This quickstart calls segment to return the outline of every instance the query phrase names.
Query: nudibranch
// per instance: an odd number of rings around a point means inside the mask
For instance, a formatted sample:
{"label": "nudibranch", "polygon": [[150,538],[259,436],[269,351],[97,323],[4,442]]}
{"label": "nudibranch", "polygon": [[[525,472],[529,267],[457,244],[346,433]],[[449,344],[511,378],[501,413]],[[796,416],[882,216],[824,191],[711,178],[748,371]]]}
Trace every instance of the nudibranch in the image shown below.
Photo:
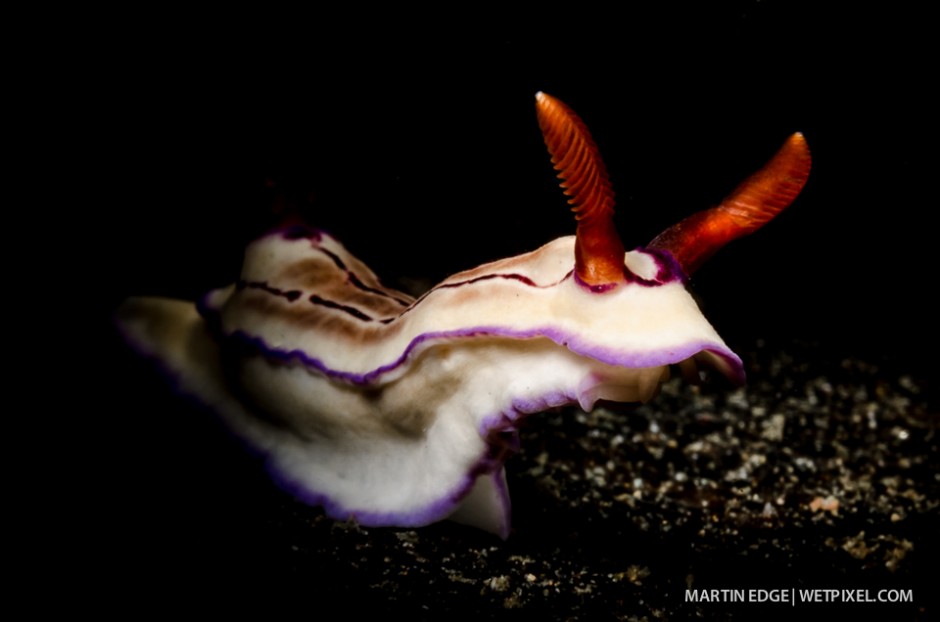
{"label": "nudibranch", "polygon": [[455,274],[416,299],[382,285],[376,275],[327,232],[296,224],[275,229],[248,246],[239,281],[208,293],[199,303],[159,298],[131,298],[117,312],[118,327],[134,349],[157,360],[179,389],[216,411],[231,429],[261,454],[276,480],[308,503],[322,506],[331,517],[372,526],[418,526],[449,518],[507,537],[510,527],[510,503],[503,464],[517,446],[517,427],[521,417],[570,403],[589,411],[598,401],[641,402],[651,399],[674,365],[685,371],[707,364],[735,382],[744,382],[741,360],[722,341],[686,289],[687,277],[726,242],[759,228],[793,201],[809,176],[810,154],[802,134],[793,134],[769,162],[716,207],[695,214],[663,232],[647,246],[626,252],[612,221],[614,196],[605,166],[583,121],[561,101],[539,92],[536,113],[552,160],[577,221],[576,235],[554,240],[536,250]]}

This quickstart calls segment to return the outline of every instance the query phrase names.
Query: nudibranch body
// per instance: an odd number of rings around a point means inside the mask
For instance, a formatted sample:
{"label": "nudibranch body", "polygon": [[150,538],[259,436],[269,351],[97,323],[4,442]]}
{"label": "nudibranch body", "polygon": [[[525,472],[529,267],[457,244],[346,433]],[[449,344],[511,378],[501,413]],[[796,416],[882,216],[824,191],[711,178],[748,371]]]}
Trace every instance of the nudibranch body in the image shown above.
{"label": "nudibranch body", "polygon": [[539,93],[538,114],[547,143],[579,221],[577,235],[558,239],[532,252],[453,275],[417,299],[383,286],[374,273],[328,233],[301,225],[276,229],[249,245],[238,283],[209,293],[198,303],[156,298],[131,298],[119,309],[118,322],[129,343],[158,360],[182,390],[218,412],[234,432],[263,454],[272,473],[286,488],[338,519],[354,519],[365,525],[417,526],[449,518],[508,536],[510,505],[503,464],[516,447],[519,418],[568,403],[590,410],[598,400],[633,402],[651,399],[673,364],[685,368],[705,363],[737,382],[744,381],[741,363],[707,322],[685,287],[686,276],[723,243],[760,226],[794,199],[809,173],[809,154],[801,135],[794,135],[772,161],[716,208],[692,216],[658,236],[649,246],[625,253],[611,221],[613,197],[604,167],[584,125],[561,101]]}

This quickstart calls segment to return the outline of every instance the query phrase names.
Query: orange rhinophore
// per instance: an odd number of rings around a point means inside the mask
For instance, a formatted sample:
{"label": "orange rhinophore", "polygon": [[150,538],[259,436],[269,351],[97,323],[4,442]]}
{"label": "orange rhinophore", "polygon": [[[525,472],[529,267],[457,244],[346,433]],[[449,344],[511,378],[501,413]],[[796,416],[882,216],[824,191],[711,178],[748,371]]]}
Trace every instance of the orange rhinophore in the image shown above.
{"label": "orange rhinophore", "polygon": [[751,233],[764,225],[794,201],[807,181],[811,166],[811,157],[804,135],[795,132],[784,144],[769,162],[740,185],[716,207],[696,213],[664,231],[651,242],[647,247],[669,251],[689,276],[719,249],[732,240]]}
{"label": "orange rhinophore", "polygon": [[587,128],[582,121],[566,104],[540,91],[536,96],[538,121],[559,177],[577,220],[575,255],[575,273],[582,282],[592,287],[605,288],[624,280],[624,247],[613,222],[614,195],[605,165]]}

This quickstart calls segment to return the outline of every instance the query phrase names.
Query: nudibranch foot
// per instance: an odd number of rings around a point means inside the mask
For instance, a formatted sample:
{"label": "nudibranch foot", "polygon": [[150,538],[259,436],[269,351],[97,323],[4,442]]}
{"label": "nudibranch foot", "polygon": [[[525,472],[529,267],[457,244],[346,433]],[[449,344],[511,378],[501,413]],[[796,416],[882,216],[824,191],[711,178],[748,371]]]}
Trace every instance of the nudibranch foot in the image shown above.
{"label": "nudibranch foot", "polygon": [[[283,486],[310,503],[324,506],[329,515],[340,520],[354,518],[363,525],[421,526],[447,517],[506,536],[509,528],[509,499],[503,465],[516,446],[516,426],[521,417],[553,407],[576,403],[589,410],[597,400],[638,401],[650,398],[666,372],[663,366],[634,370],[598,363],[585,373],[582,357],[546,338],[506,339],[491,337],[461,337],[426,347],[408,360],[408,373],[373,388],[364,394],[303,365],[274,365],[262,352],[245,358],[238,370],[225,370],[221,348],[191,302],[141,298],[128,300],[118,313],[126,338],[142,353],[159,360],[181,390],[217,411],[236,433],[264,456],[271,472]],[[232,390],[232,382],[255,396],[266,386],[279,387],[278,407],[259,412]],[[328,409],[326,416],[312,417],[309,408],[294,403],[303,393],[325,401],[315,407]],[[524,377],[529,373],[537,378],[493,392],[502,378]],[[385,415],[370,416],[378,407]]]}
{"label": "nudibranch foot", "polygon": [[[340,521],[354,519],[367,526],[418,526],[449,518],[507,537],[510,526],[510,503],[503,464],[519,445],[518,428],[521,418],[555,407],[573,404],[590,411],[598,402],[644,402],[654,397],[674,366],[694,381],[701,365],[714,368],[734,383],[744,382],[743,365],[704,317],[686,287],[688,274],[725,239],[747,232],[794,197],[808,172],[808,153],[802,140],[792,140],[767,169],[740,188],[722,208],[669,230],[648,247],[625,252],[610,218],[614,199],[606,172],[584,124],[562,103],[539,94],[540,123],[579,218],[577,235],[556,239],[531,252],[486,264],[450,277],[416,299],[382,285],[377,276],[331,235],[308,227],[291,226],[272,231],[248,245],[240,278],[232,285],[208,292],[198,303],[152,298],[131,298],[118,310],[117,321],[127,341],[144,355],[156,359],[181,390],[217,412],[233,431],[258,451],[278,483]],[[712,230],[715,222],[725,229],[703,243],[695,232]],[[727,229],[729,209],[736,224]]]}

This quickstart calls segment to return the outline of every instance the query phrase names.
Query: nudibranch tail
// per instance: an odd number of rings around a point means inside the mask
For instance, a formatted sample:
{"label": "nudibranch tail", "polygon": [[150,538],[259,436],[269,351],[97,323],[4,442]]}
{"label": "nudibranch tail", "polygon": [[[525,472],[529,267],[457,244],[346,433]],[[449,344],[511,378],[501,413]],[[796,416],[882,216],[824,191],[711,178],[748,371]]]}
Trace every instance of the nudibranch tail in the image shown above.
{"label": "nudibranch tail", "polygon": [[624,280],[624,248],[613,221],[614,195],[605,165],[585,124],[567,105],[551,96],[539,91],[536,96],[538,121],[551,156],[552,162],[578,221],[575,252],[575,273],[582,282],[592,287],[601,288]]}
{"label": "nudibranch tail", "polygon": [[669,251],[689,276],[719,249],[732,240],[751,233],[764,225],[794,201],[807,181],[811,166],[811,155],[804,136],[800,133],[794,133],[767,164],[741,184],[716,207],[696,213],[664,231],[651,242],[647,247]]}

